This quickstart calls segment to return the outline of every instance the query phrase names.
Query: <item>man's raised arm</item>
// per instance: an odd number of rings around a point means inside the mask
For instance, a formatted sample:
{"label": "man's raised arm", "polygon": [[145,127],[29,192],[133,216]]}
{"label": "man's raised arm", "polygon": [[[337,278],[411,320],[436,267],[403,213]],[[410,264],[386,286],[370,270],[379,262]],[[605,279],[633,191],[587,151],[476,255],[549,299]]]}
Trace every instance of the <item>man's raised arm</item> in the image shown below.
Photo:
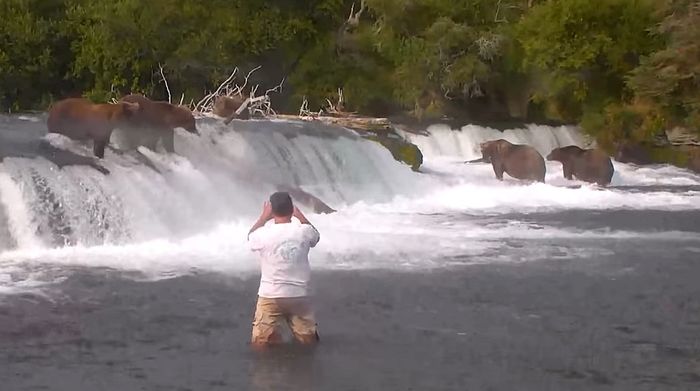
{"label": "man's raised arm", "polygon": [[266,201],[263,206],[263,209],[260,216],[251,228],[248,234],[248,240],[251,233],[265,225],[269,220],[273,218],[272,211],[270,203]]}
{"label": "man's raised arm", "polygon": [[312,227],[316,233],[315,237],[316,236],[315,240],[311,240],[312,242],[312,247],[316,245],[320,239],[320,234],[318,230],[295,205],[294,207],[293,216],[297,218],[302,224],[306,224]]}

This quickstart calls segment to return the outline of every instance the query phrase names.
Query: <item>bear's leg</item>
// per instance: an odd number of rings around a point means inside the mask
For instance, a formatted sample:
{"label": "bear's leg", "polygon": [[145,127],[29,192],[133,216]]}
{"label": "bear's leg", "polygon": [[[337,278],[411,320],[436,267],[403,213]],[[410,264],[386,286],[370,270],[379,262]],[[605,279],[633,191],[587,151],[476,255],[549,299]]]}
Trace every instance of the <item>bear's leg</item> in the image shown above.
{"label": "bear's leg", "polygon": [[97,132],[97,136],[93,138],[93,152],[95,156],[101,159],[104,158],[104,154],[105,148],[110,141],[112,129],[106,129],[101,132]]}
{"label": "bear's leg", "polygon": [[498,180],[503,180],[504,167],[500,159],[492,159],[492,166],[495,174]]}
{"label": "bear's leg", "polygon": [[93,152],[95,156],[101,159],[104,158],[104,154],[105,148],[108,142],[108,140],[100,139],[95,139],[93,143]]}
{"label": "bear's leg", "polygon": [[172,129],[166,129],[161,131],[161,139],[163,147],[164,150],[169,153],[173,153],[175,152],[174,147],[174,130]]}
{"label": "bear's leg", "polygon": [[563,166],[564,177],[569,180],[573,180],[573,165],[569,163],[564,163]]}

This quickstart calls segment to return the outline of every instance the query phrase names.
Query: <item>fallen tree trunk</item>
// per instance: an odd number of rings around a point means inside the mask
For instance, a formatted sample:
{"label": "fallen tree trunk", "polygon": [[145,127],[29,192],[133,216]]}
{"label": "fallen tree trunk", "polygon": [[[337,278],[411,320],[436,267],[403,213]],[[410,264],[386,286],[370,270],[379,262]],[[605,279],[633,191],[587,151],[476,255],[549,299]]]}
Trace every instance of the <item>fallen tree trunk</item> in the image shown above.
{"label": "fallen tree trunk", "polygon": [[297,115],[291,115],[277,114],[277,118],[292,120],[300,120],[319,121],[328,124],[338,125],[349,128],[370,131],[391,130],[391,122],[386,118],[360,117],[347,117],[325,116],[317,116],[301,117]]}

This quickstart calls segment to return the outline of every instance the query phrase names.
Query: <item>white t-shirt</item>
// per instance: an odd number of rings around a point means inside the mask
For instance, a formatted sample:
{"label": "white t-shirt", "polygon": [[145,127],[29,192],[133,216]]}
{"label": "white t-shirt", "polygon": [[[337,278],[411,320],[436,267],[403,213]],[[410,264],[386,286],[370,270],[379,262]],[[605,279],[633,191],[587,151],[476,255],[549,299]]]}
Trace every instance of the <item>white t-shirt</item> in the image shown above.
{"label": "white t-shirt", "polygon": [[251,233],[249,237],[249,244],[251,249],[259,254],[261,265],[261,280],[258,295],[265,298],[301,297],[310,295],[309,283],[310,279],[310,268],[308,258],[309,249],[317,244],[319,240],[319,233],[310,224],[301,224],[294,221],[280,224],[269,223]]}

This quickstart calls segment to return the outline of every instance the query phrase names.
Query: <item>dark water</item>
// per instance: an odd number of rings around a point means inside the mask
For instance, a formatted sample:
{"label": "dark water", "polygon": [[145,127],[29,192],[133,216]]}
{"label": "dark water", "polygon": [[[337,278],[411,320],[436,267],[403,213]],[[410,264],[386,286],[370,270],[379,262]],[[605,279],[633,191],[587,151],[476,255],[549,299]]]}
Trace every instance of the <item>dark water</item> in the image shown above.
{"label": "dark water", "polygon": [[664,241],[609,243],[610,255],[578,260],[545,260],[520,264],[475,265],[420,272],[380,270],[315,272],[316,300],[322,342],[315,350],[304,350],[291,344],[262,354],[252,353],[248,344],[257,283],[256,276],[239,278],[208,273],[152,282],[139,282],[121,272],[105,269],[78,269],[65,281],[51,287],[44,296],[28,294],[3,297],[0,307],[0,375],[3,390],[376,390],[667,390],[694,390],[700,388],[700,241],[674,246]]}

